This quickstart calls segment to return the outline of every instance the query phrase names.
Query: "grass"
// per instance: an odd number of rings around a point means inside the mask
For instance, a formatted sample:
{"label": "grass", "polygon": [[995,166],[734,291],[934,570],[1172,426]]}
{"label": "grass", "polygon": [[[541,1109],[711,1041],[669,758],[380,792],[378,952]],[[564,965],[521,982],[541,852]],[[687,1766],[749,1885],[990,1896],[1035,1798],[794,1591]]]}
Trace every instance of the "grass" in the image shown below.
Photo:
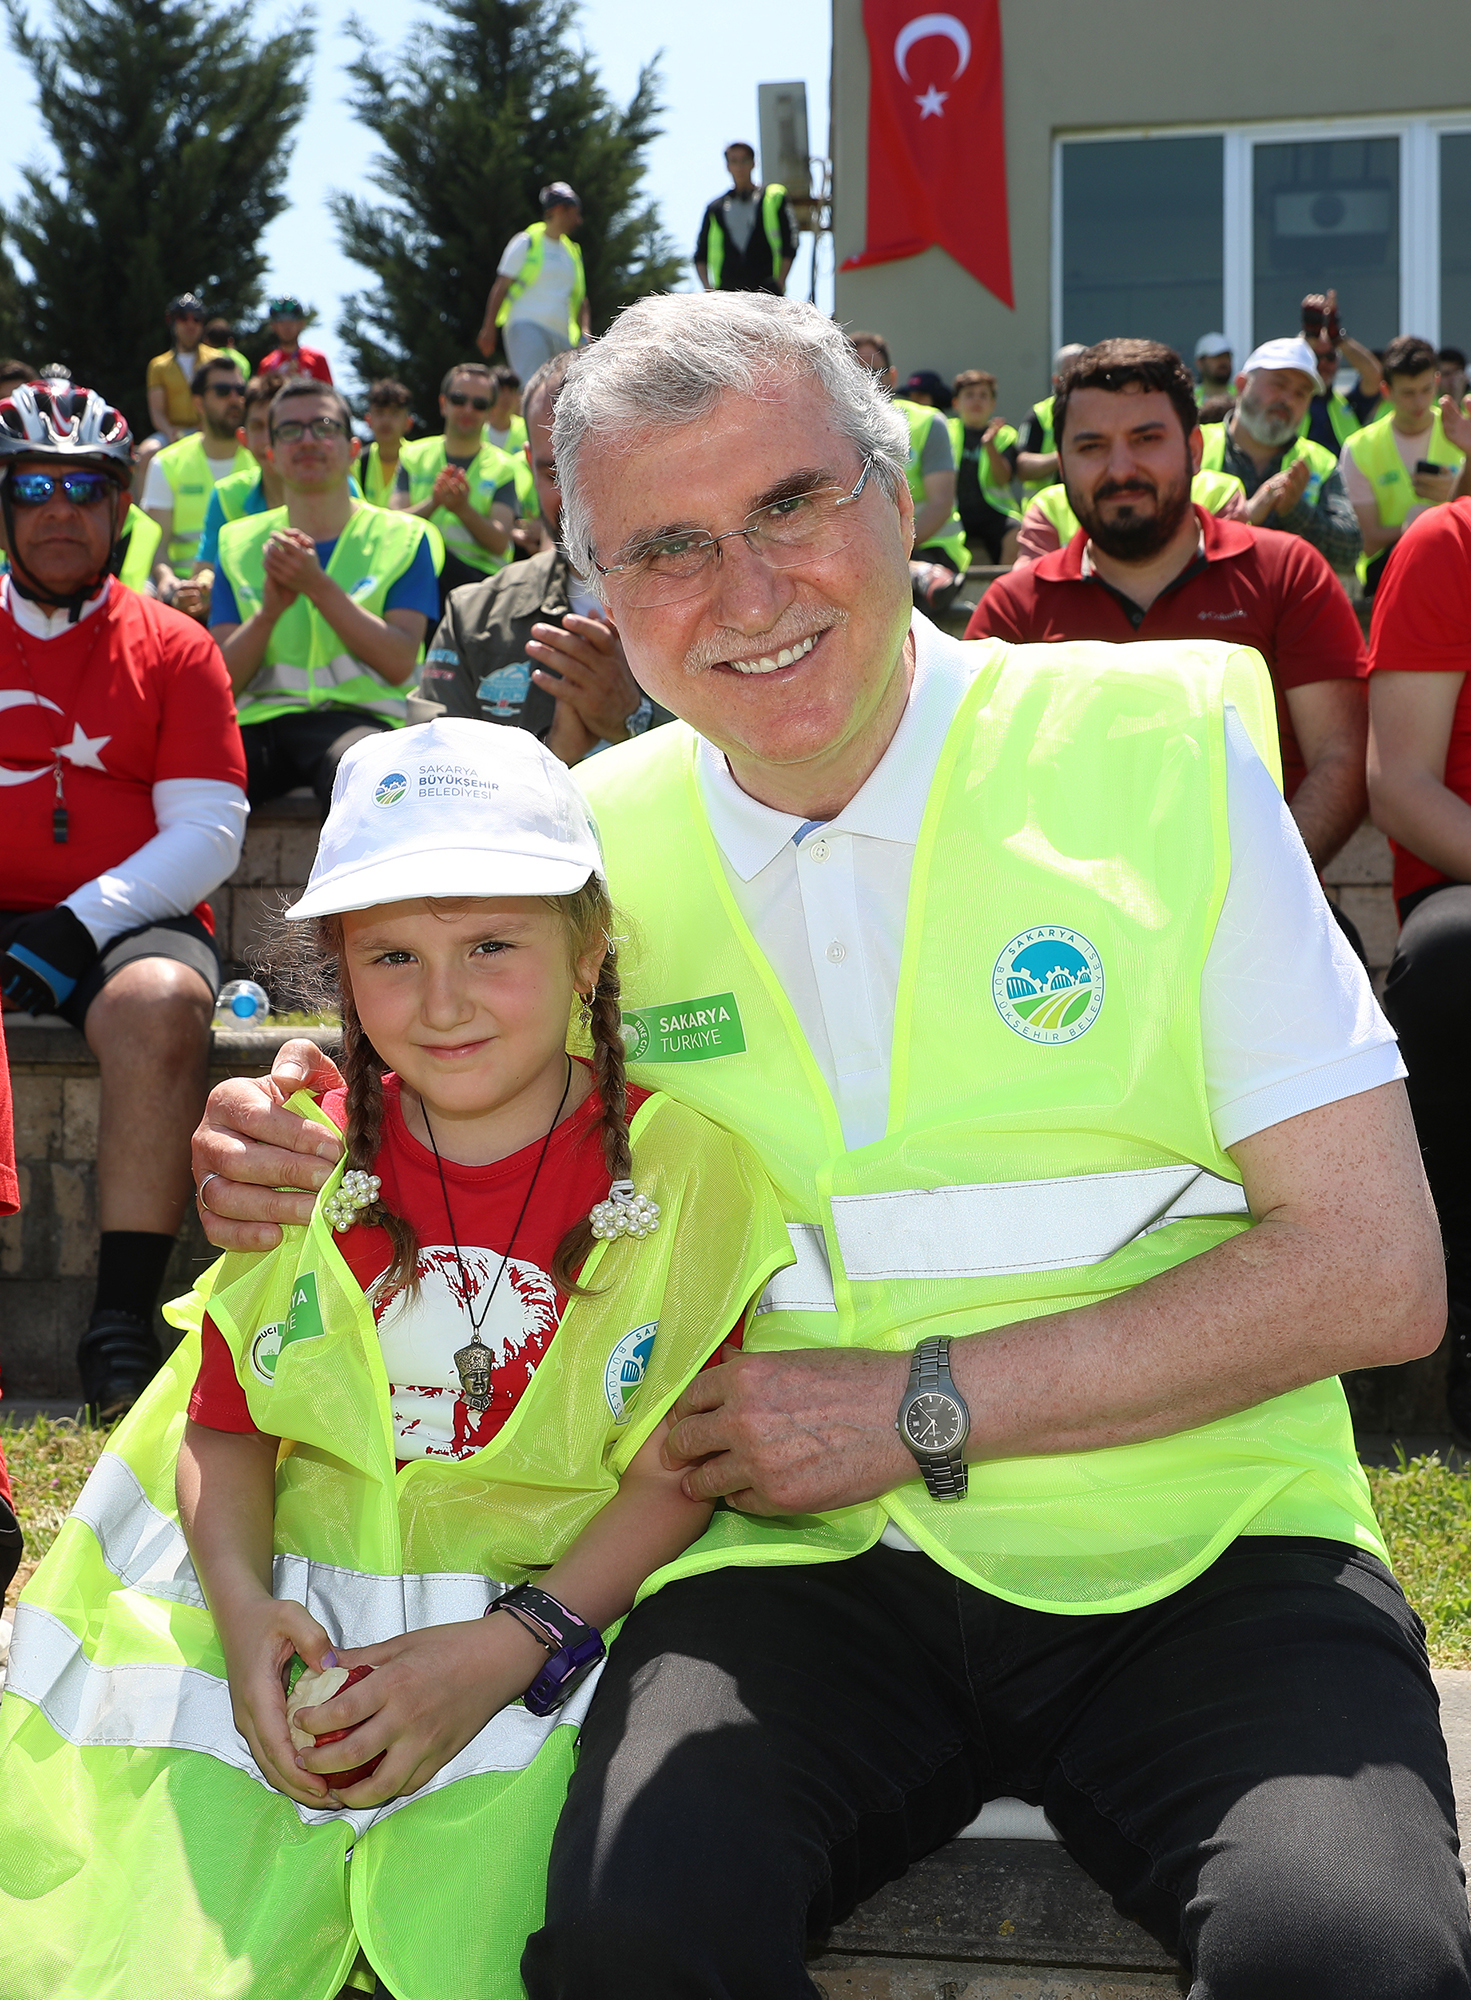
{"label": "grass", "polygon": [[[1397,1575],[1426,1626],[1432,1662],[1438,1666],[1471,1668],[1471,1477],[1455,1472],[1433,1454],[1387,1469],[1368,1469],[1371,1490]],[[17,1511],[26,1542],[25,1559],[6,1597],[10,1604],[49,1547],[108,1436],[107,1430],[41,1416],[23,1424],[0,1417],[0,1443],[9,1465]]]}

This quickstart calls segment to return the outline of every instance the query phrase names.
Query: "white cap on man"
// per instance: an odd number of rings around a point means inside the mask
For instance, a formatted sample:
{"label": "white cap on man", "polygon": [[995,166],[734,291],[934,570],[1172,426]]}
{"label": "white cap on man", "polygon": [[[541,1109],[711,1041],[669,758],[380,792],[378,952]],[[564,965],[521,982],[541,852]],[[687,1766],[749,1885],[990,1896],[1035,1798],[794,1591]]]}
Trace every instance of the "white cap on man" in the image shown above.
{"label": "white cap on man", "polygon": [[352,745],[340,762],[306,892],[285,914],[296,921],[429,896],[448,899],[572,894],[604,868],[591,816],[567,769],[535,736],[518,728],[459,718],[441,718],[427,724],[376,733]]}
{"label": "white cap on man", "polygon": [[1241,372],[1248,375],[1258,371],[1293,370],[1307,374],[1320,392],[1326,388],[1318,370],[1317,358],[1305,339],[1299,335],[1272,339],[1261,344],[1248,356]]}
{"label": "white cap on man", "polygon": [[1230,342],[1222,332],[1209,332],[1200,337],[1195,346],[1194,355],[1197,362],[1203,359],[1232,354],[1233,349]]}

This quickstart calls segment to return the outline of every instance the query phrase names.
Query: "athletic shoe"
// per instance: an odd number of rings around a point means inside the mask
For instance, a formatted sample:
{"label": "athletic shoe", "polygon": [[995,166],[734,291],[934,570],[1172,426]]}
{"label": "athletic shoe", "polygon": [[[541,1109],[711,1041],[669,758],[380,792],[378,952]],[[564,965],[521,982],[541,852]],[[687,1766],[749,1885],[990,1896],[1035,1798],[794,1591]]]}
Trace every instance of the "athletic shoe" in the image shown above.
{"label": "athletic shoe", "polygon": [[117,1420],[137,1401],[161,1364],[162,1353],[150,1322],[124,1311],[103,1309],[94,1313],[78,1348],[77,1361],[88,1417],[103,1425]]}

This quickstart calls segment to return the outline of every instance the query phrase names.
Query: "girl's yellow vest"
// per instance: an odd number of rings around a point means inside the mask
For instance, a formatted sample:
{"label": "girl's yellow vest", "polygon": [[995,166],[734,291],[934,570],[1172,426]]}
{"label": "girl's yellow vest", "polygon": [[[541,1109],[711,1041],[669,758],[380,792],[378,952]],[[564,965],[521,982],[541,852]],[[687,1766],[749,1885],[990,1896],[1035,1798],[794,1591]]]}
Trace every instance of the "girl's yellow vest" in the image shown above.
{"label": "girl's yellow vest", "polygon": [[303,1601],[339,1644],[368,1644],[411,1629],[478,1617],[499,1590],[554,1562],[615,1490],[619,1475],[686,1385],[792,1251],[769,1187],[749,1153],[687,1108],[659,1094],[642,1105],[633,1123],[635,1180],[663,1209],[653,1237],[595,1246],[583,1275],[597,1295],[573,1300],[541,1365],[500,1435],[468,1461],[418,1460],[396,1473],[386,1378],[373,1316],[320,1214],[270,1256],[227,1255],[168,1316],[192,1330],[110,1444],[19,1607],[0,1729],[5,1808],[0,1817],[0,1990],[7,2000],[154,2000],[155,1994],[333,2000],[362,1948],[398,2000],[520,2000],[519,1951],[541,1917],[547,1857],[591,1683],[553,1719],[508,1707],[422,1793],[358,1814],[302,1809],[266,1786],[233,1726],[220,1648],[177,1521],[173,1476],[206,1308],[231,1345],[255,1422],[284,1440],[277,1472],[275,1594]]}
{"label": "girl's yellow vest", "polygon": [[[1200,981],[1230,868],[1222,714],[1231,701],[1272,769],[1278,768],[1271,687],[1259,655],[1216,643],[1008,647],[988,641],[939,759],[914,859],[893,1039],[889,1128],[877,1143],[849,1151],[832,1100],[775,974],[740,916],[700,798],[694,734],[677,724],[589,761],[578,773],[598,821],[615,895],[636,936],[623,968],[633,1076],[675,1094],[753,1144],[782,1198],[798,1263],[776,1277],[747,1344],[911,1349],[926,1333],[971,1334],[1108,1298],[1251,1227],[1237,1169],[1215,1142],[1207,1103],[1200,1022]],[[660,1579],[734,1560],[796,1563],[851,1555],[874,1543],[889,1520],[957,1576],[1017,1603],[1060,1612],[1124,1610],[1170,1594],[1244,1531],[1331,1536],[1382,1552],[1340,1385],[1326,1380],[1184,1434],[1106,1450],[973,1464],[967,1500],[933,1502],[917,1477],[878,1503],[790,1522],[719,1512],[702,1542]]]}

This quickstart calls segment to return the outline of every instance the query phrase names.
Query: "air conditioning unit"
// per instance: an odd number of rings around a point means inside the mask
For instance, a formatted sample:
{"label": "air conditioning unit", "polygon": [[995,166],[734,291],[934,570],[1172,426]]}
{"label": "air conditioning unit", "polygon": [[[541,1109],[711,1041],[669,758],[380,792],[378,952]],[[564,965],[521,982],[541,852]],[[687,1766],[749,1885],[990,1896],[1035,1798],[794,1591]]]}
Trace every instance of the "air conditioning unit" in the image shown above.
{"label": "air conditioning unit", "polygon": [[1296,188],[1277,192],[1272,199],[1273,234],[1278,238],[1313,239],[1385,236],[1392,230],[1395,217],[1395,192],[1384,184],[1327,188]]}

